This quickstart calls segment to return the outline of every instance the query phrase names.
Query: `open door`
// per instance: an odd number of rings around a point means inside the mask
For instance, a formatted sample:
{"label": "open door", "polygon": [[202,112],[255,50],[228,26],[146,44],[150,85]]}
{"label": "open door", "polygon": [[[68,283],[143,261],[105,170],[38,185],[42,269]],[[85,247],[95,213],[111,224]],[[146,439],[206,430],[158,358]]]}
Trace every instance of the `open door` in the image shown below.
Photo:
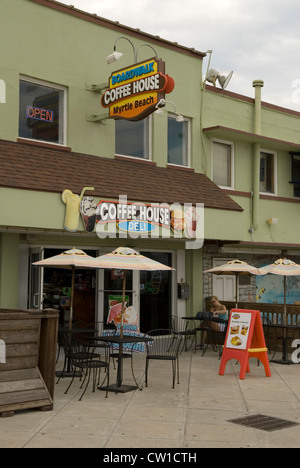
{"label": "open door", "polygon": [[44,249],[41,247],[30,249],[29,262],[29,283],[28,306],[29,309],[43,309],[43,269],[33,265],[33,261],[34,262],[44,259]]}

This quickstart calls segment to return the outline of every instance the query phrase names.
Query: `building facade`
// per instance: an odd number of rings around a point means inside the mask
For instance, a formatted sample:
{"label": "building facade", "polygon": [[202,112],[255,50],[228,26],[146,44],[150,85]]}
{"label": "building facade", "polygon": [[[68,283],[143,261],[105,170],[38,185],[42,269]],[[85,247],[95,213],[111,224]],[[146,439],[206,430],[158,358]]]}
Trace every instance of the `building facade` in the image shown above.
{"label": "building facade", "polygon": [[[222,298],[231,299],[235,288],[202,272],[227,258],[246,257],[249,262],[261,263],[287,249],[297,256],[300,228],[297,215],[299,207],[298,165],[300,150],[298,125],[300,114],[263,103],[261,99],[262,82],[255,82],[255,99],[206,85],[203,70],[205,54],[50,0],[1,0],[0,39],[3,45],[0,67],[0,205],[0,307],[12,308],[54,307],[67,314],[70,278],[67,271],[47,269],[41,271],[32,265],[33,261],[76,246],[96,257],[120,246],[128,246],[176,269],[175,273],[152,274],[145,272],[132,272],[127,283],[128,302],[140,311],[140,331],[169,326],[172,315],[194,315],[202,309],[205,296],[224,290]],[[120,294],[121,280],[116,271],[78,271],[76,282],[75,316],[78,321],[106,320],[109,307]],[[84,189],[86,204],[89,196],[97,206],[97,222],[91,229],[82,210],[73,226],[68,209],[72,202],[77,206]],[[174,213],[185,205],[189,208],[199,207],[196,236],[189,237],[188,229],[175,228]],[[256,293],[256,281],[252,278],[248,284],[240,284],[240,292],[250,300]],[[132,81],[136,96],[130,101],[124,101]],[[127,214],[121,220],[112,218],[118,207]],[[167,210],[165,219],[155,219],[156,209]],[[157,87],[157,96],[142,94],[152,85]],[[152,70],[164,82],[146,80]],[[114,49],[124,55],[116,62],[111,62]],[[165,102],[153,109],[160,102],[162,89]],[[135,121],[121,118],[125,112]],[[142,119],[135,120],[136,113],[142,112]],[[144,209],[148,217],[141,218]],[[147,115],[149,104],[153,110]]]}

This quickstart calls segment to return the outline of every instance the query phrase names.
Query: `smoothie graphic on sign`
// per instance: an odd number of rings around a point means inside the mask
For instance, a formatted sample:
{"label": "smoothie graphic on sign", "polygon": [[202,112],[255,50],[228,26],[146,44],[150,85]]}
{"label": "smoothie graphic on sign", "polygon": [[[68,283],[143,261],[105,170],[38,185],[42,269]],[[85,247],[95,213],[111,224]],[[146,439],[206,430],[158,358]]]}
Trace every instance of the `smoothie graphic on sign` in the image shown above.
{"label": "smoothie graphic on sign", "polygon": [[64,226],[65,229],[71,232],[76,232],[78,229],[79,218],[80,212],[80,204],[82,200],[84,192],[88,190],[94,190],[94,187],[84,187],[82,191],[80,196],[76,194],[74,194],[71,190],[67,189],[63,191],[62,196],[62,201],[65,203],[66,207]]}
{"label": "smoothie graphic on sign", "polygon": [[88,197],[84,197],[80,203],[80,211],[81,215],[84,225],[86,231],[89,232],[93,232],[94,228],[95,228],[96,218],[97,205],[95,202],[93,197],[89,196]]}

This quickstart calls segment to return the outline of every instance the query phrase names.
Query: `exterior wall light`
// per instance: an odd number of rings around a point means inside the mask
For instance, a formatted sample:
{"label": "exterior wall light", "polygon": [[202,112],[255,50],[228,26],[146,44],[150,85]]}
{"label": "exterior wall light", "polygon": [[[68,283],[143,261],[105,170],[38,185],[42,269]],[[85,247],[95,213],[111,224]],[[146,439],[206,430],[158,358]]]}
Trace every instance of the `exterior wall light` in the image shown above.
{"label": "exterior wall light", "polygon": [[266,222],[270,225],[277,225],[278,223],[278,218],[269,218],[271,219],[267,219]]}
{"label": "exterior wall light", "polygon": [[161,116],[163,115],[163,111],[162,108],[166,106],[167,103],[172,104],[174,107],[174,112],[176,115],[176,121],[179,122],[184,122],[184,117],[180,114],[178,114],[176,110],[176,106],[174,102],[170,101],[166,101],[165,99],[161,99],[157,104],[155,113]]}
{"label": "exterior wall light", "polygon": [[158,57],[157,53],[153,47],[151,45],[147,44],[142,44],[136,49],[134,45],[131,40],[123,36],[120,37],[116,39],[114,46],[114,52],[108,56],[107,57],[107,64],[110,64],[120,59],[123,55],[122,53],[117,51],[116,48],[118,41],[122,39],[127,40],[131,45],[133,49],[134,57],[134,63],[137,63],[139,50],[143,47],[148,47],[152,49],[155,54],[155,57]]}

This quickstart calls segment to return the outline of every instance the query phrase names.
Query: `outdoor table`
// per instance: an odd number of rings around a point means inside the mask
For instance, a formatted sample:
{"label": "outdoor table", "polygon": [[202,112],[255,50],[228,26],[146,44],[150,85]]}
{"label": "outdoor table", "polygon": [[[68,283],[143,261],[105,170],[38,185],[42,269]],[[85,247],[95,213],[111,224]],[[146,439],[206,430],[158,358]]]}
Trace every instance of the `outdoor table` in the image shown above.
{"label": "outdoor table", "polygon": [[[136,336],[124,335],[121,339],[121,335],[112,335],[110,336],[105,336],[91,337],[90,340],[101,341],[107,343],[119,344],[119,351],[117,361],[118,361],[117,368],[117,375],[116,384],[109,385],[108,390],[109,391],[117,393],[126,393],[130,391],[136,390],[137,388],[141,389],[138,385],[132,367],[132,372],[134,380],[137,385],[123,385],[123,347],[125,344],[144,343],[148,342],[153,340],[153,338],[144,336]],[[100,390],[107,390],[107,387],[99,387]]]}
{"label": "outdoor table", "polygon": [[[288,341],[290,341],[294,338],[288,337],[287,338],[286,333],[283,333],[283,336],[279,337],[278,338],[279,339],[281,339],[283,343],[283,347],[282,358],[277,360],[271,359],[271,362],[275,363],[288,365],[293,364],[294,364],[293,361],[289,360],[288,357],[288,353],[287,349]],[[269,324],[268,327],[271,328],[275,328],[280,329],[284,331],[292,330],[296,330],[300,331],[300,324],[298,325],[293,325],[273,324]],[[275,350],[273,358],[276,352],[276,347]],[[276,340],[277,342],[277,335],[276,336]]]}
{"label": "outdoor table", "polygon": [[[67,358],[66,362],[62,371],[56,371],[56,376],[61,378],[62,377],[73,377],[74,373],[71,369],[69,354],[69,351],[71,339],[70,337],[73,335],[80,334],[84,335],[87,334],[93,334],[97,333],[97,330],[92,328],[77,327],[71,328],[64,326],[58,328],[58,334],[62,333],[65,335],[63,341],[63,345],[65,356]],[[80,377],[82,375],[77,372],[75,375]],[[65,371],[65,366],[67,368]]]}
{"label": "outdoor table", "polygon": [[[204,317],[190,316],[182,317],[182,319],[187,321],[192,320],[197,320],[201,322],[204,321],[210,321],[221,324],[228,324],[228,320],[224,320],[213,317],[213,314],[209,312],[203,312]],[[211,330],[210,329],[209,327],[197,327],[196,330],[199,331],[205,331],[209,334]],[[204,347],[202,355],[203,357],[208,347],[208,344]],[[201,345],[196,345],[196,347],[200,347],[201,350]]]}

